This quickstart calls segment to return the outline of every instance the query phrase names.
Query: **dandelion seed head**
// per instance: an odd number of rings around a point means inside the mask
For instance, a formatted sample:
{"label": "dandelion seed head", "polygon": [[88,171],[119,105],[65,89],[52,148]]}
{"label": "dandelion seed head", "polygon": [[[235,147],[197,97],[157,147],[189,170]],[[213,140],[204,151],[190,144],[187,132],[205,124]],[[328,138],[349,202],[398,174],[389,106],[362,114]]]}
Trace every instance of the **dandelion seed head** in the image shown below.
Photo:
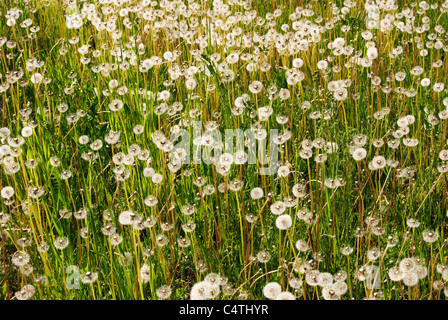
{"label": "dandelion seed head", "polygon": [[267,299],[271,299],[272,300],[276,299],[279,294],[281,294],[282,290],[282,288],[279,283],[275,282],[268,282],[263,288],[263,294]]}

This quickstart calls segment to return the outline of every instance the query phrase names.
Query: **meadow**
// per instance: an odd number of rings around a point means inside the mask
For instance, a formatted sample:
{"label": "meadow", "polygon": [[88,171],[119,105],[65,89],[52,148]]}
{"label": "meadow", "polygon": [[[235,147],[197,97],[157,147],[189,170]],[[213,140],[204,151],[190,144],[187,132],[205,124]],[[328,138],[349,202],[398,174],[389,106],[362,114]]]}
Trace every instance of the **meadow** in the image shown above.
{"label": "meadow", "polygon": [[448,207],[448,139],[448,88],[444,88],[448,72],[448,1],[347,0],[343,1],[285,0],[2,0],[0,4],[0,230],[0,298],[6,300],[135,300],[265,300],[446,300],[448,296]]}

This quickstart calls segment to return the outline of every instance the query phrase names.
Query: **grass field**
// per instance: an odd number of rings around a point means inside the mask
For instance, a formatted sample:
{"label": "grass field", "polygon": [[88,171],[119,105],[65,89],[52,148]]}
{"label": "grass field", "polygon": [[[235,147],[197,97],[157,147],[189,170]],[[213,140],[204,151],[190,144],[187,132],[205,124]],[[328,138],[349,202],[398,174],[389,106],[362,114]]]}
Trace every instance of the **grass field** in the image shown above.
{"label": "grass field", "polygon": [[448,114],[448,34],[448,2],[367,1],[227,0],[82,0],[2,0],[0,4],[0,172],[1,208],[0,297],[5,300],[52,299],[182,299],[425,300],[446,300],[448,296],[447,228]]}

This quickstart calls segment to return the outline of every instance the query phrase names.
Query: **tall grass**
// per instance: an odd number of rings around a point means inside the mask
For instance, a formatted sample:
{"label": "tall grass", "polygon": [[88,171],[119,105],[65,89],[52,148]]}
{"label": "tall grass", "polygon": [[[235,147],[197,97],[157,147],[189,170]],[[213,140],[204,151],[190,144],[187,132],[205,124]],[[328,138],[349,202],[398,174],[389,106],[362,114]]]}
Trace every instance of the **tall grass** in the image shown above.
{"label": "tall grass", "polygon": [[[447,72],[447,3],[335,1],[331,4],[317,1],[77,1],[6,0],[1,2],[0,82],[2,122],[0,156],[2,190],[0,296],[4,299],[338,299],[446,299],[448,273],[446,265],[447,189],[447,91],[444,87]],[[222,170],[217,163],[172,163],[170,135],[182,129],[189,133],[191,151],[195,150],[193,121],[200,121],[203,136],[207,126],[216,123],[221,134],[227,129],[277,130],[287,138],[279,143],[279,170],[273,175],[260,175],[262,164],[234,163]],[[293,224],[282,227],[280,215],[290,215]],[[262,83],[261,93],[253,93],[254,80]],[[253,188],[262,188],[262,198],[252,197]]]}

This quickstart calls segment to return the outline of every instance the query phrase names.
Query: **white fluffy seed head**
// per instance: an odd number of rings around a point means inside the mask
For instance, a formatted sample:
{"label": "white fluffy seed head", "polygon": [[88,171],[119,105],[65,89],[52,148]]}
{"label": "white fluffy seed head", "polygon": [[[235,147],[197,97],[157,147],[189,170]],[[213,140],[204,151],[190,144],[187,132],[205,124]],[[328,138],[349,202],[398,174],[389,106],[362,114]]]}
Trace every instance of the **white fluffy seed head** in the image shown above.
{"label": "white fluffy seed head", "polygon": [[290,228],[292,225],[292,219],[289,214],[285,214],[278,216],[276,220],[276,227],[281,230],[285,230]]}
{"label": "white fluffy seed head", "polygon": [[280,284],[276,282],[270,282],[265,285],[263,289],[263,293],[266,298],[273,300],[282,292],[282,288]]}
{"label": "white fluffy seed head", "polygon": [[33,133],[33,129],[31,127],[25,126],[27,127],[23,127],[21,131],[21,135],[24,137],[28,137],[32,135]]}
{"label": "white fluffy seed head", "polygon": [[14,194],[14,189],[12,187],[8,186],[4,187],[1,191],[1,197],[7,199],[11,198]]}

